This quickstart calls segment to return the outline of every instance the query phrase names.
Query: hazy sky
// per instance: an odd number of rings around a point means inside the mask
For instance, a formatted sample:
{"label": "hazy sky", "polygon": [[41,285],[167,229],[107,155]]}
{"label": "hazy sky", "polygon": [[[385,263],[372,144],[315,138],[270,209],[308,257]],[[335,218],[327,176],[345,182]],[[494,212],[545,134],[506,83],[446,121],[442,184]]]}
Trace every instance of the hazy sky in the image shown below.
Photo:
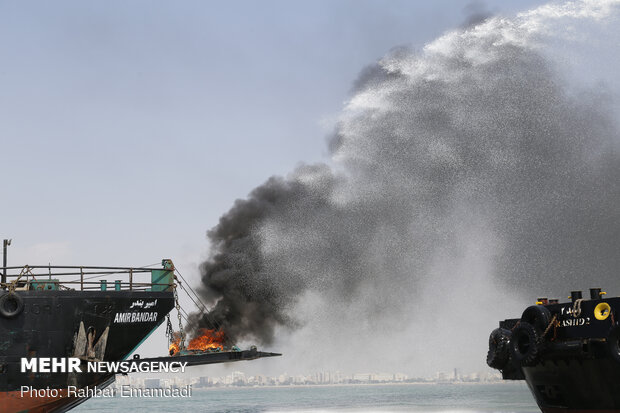
{"label": "hazy sky", "polygon": [[280,1],[242,2],[67,2],[0,2],[0,129],[4,200],[0,236],[14,238],[8,261],[15,263],[74,263],[144,265],[171,256],[180,268],[190,273],[207,246],[204,234],[235,199],[243,196],[271,175],[287,173],[298,163],[325,159],[325,138],[359,71],[395,46],[408,45],[418,48],[446,30],[462,24],[470,10],[484,9],[508,14],[537,2],[497,1],[477,4],[466,1],[336,1],[300,2]]}
{"label": "hazy sky", "polygon": [[442,33],[463,24],[470,14],[482,11],[510,16],[541,1],[359,1],[334,0],[330,1],[165,2],[137,1],[86,2],[82,1],[31,2],[0,1],[0,154],[2,161],[2,196],[0,238],[13,238],[8,264],[148,265],[171,257],[181,272],[196,280],[196,265],[205,257],[208,248],[205,233],[233,203],[272,175],[289,173],[299,162],[327,161],[325,140],[360,70],[398,45],[419,48]]}

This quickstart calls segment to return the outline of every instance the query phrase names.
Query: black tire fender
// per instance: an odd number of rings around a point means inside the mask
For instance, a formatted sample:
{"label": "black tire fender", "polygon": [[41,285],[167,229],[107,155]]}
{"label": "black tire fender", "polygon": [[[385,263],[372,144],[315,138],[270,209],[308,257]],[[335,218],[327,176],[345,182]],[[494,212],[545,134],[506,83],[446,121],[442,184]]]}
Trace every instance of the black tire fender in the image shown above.
{"label": "black tire fender", "polygon": [[23,300],[20,295],[13,292],[8,292],[10,293],[5,294],[0,297],[0,316],[7,318],[13,318],[20,314],[24,310],[24,305]]}
{"label": "black tire fender", "polygon": [[616,324],[610,328],[607,339],[607,347],[611,357],[617,362],[620,363],[620,325]]}
{"label": "black tire fender", "polygon": [[500,370],[504,368],[508,362],[510,357],[509,346],[508,346],[512,332],[509,330],[501,328],[497,328],[490,333],[489,340],[489,349],[487,355],[487,363],[489,367]]}
{"label": "black tire fender", "polygon": [[541,341],[541,334],[538,329],[528,322],[522,321],[513,329],[510,341],[510,353],[514,360],[518,361],[523,366],[531,366],[537,364],[543,349],[543,345]]}
{"label": "black tire fender", "polygon": [[551,320],[551,314],[549,310],[545,307],[541,305],[534,305],[525,309],[520,320],[534,326],[541,333],[545,331],[549,324]]}

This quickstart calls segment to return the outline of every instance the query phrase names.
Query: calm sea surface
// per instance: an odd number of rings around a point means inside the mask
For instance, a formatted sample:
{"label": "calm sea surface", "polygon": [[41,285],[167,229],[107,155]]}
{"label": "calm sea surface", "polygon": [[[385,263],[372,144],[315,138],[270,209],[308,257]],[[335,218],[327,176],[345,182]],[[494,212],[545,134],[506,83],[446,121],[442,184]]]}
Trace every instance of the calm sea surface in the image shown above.
{"label": "calm sea surface", "polygon": [[130,412],[192,412],[332,412],[469,412],[534,413],[539,412],[531,395],[524,382],[513,383],[464,385],[385,385],[263,388],[235,388],[200,390],[194,389],[191,398],[184,399],[142,398],[107,398],[91,399],[74,410],[76,413],[129,411]]}

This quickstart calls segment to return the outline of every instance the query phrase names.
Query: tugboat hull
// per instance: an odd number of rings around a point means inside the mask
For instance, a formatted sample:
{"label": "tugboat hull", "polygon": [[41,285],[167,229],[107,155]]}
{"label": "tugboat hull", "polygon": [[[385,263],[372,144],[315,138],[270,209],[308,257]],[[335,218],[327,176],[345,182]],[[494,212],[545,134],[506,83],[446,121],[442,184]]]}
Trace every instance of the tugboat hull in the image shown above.
{"label": "tugboat hull", "polygon": [[620,412],[620,368],[613,360],[605,359],[564,359],[545,361],[536,366],[523,368],[525,379],[540,408],[544,412]]}
{"label": "tugboat hull", "polygon": [[541,411],[546,413],[573,412],[604,413],[620,412],[620,322],[620,298],[602,299],[600,289],[591,289],[591,300],[582,299],[580,290],[572,292],[573,302],[567,303],[549,302],[545,299],[539,299],[537,305],[528,307],[520,318],[501,321],[490,337],[487,364],[501,371],[504,379],[526,381]]}

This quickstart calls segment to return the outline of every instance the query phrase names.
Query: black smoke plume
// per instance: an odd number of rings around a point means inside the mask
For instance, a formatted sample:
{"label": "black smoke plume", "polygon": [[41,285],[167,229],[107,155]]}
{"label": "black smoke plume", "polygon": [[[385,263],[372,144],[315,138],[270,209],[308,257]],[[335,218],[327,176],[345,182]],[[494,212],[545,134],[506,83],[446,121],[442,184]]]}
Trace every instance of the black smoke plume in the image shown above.
{"label": "black smoke plume", "polygon": [[[231,208],[208,234],[212,249],[210,258],[201,266],[203,296],[215,306],[208,317],[196,316],[194,326],[220,325],[233,340],[254,340],[270,344],[279,328],[292,329],[311,325],[334,336],[350,333],[349,342],[383,331],[433,325],[423,320],[441,318],[443,313],[432,305],[436,296],[450,297],[455,306],[462,304],[464,313],[482,317],[484,310],[470,294],[491,289],[511,296],[548,294],[563,295],[570,286],[582,286],[585,279],[597,285],[612,285],[620,269],[620,153],[608,95],[600,91],[584,92],[570,84],[540,49],[532,45],[541,40],[528,29],[528,16],[516,23],[495,17],[464,31],[450,33],[427,47],[421,55],[400,48],[363,71],[330,139],[331,160],[329,165],[302,166],[287,177],[273,177]],[[413,341],[409,348],[429,346],[436,341]]]}
{"label": "black smoke plume", "polygon": [[[257,230],[270,218],[283,215],[292,208],[325,208],[329,201],[326,196],[330,190],[316,190],[293,179],[288,180],[278,177],[272,177],[266,183],[252,191],[247,200],[237,200],[229,212],[221,218],[219,224],[207,233],[212,244],[213,252],[211,259],[201,265],[204,286],[202,292],[206,300],[218,303],[206,317],[192,319],[192,327],[197,328],[222,329],[231,341],[250,336],[264,343],[271,343],[275,327],[281,325],[294,328],[296,321],[287,311],[292,299],[307,288],[305,280],[295,280],[280,274],[271,273],[261,250],[262,239]],[[319,166],[307,169],[319,170]],[[328,187],[330,182],[324,182]]]}

